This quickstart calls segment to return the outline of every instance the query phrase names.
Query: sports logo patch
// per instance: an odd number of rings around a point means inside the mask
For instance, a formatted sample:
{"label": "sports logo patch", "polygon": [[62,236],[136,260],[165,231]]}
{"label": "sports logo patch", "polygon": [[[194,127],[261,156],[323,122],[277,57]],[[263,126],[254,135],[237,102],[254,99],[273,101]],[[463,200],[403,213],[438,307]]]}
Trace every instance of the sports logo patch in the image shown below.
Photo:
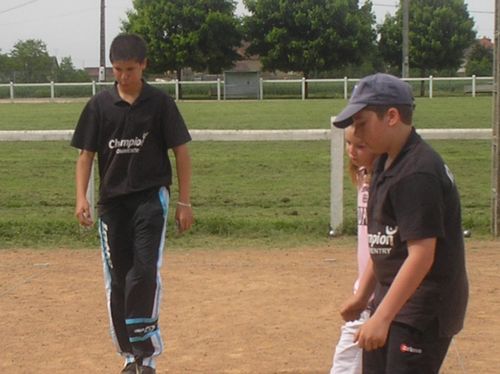
{"label": "sports logo patch", "polygon": [[407,345],[403,343],[403,344],[400,345],[400,348],[401,352],[405,353],[405,352],[418,354],[422,354],[423,352],[423,350],[419,348],[415,348]]}

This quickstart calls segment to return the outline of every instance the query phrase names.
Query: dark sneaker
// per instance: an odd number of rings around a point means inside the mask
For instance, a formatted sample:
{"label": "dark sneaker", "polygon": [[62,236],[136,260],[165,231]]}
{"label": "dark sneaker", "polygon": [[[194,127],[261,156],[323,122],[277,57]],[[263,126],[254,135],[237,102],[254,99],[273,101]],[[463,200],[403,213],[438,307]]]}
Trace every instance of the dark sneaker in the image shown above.
{"label": "dark sneaker", "polygon": [[139,367],[138,365],[138,373],[141,374],[156,374],[156,370],[153,368],[148,366],[144,366],[140,365]]}
{"label": "dark sneaker", "polygon": [[133,363],[129,363],[122,369],[121,374],[137,374],[137,366],[135,362],[131,362]]}

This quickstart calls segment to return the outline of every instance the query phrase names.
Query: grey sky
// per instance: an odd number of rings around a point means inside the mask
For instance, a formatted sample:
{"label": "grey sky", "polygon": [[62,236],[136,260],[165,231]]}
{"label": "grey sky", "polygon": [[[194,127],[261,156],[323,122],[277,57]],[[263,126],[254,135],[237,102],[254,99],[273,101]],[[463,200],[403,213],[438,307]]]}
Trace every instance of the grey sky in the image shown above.
{"label": "grey sky", "polygon": [[[46,43],[49,53],[57,57],[59,61],[63,57],[71,56],[76,68],[98,66],[99,56],[99,28],[100,0],[0,0],[0,49],[2,53],[9,53],[18,40],[39,39]],[[486,36],[492,39],[494,32],[494,16],[495,0],[466,0],[471,15],[475,20],[478,37]],[[126,19],[126,11],[132,8],[132,0],[106,0],[106,52],[112,39],[119,31],[121,20]],[[382,21],[386,13],[394,14],[399,0],[373,0],[374,8],[378,22]],[[238,0],[238,14],[244,12],[242,0]]]}

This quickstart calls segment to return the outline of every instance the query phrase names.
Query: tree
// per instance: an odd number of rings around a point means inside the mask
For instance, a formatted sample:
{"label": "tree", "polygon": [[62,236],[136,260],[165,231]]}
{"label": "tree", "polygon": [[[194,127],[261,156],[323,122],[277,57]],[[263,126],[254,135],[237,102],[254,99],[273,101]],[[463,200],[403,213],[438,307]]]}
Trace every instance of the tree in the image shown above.
{"label": "tree", "polygon": [[134,9],[128,13],[128,21],[123,22],[123,30],[127,32],[133,32],[142,36],[148,44],[149,52],[149,71],[163,73],[169,70],[177,71],[177,79],[181,80],[181,70],[188,67],[198,71],[207,71],[211,73],[220,73],[223,69],[230,68],[239,57],[235,49],[241,45],[241,33],[238,20],[234,14],[235,5],[233,0],[133,0]]}
{"label": "tree", "polygon": [[466,72],[466,75],[470,76],[474,75],[479,76],[489,76],[493,75],[493,49],[485,47],[478,41],[476,41],[471,50],[468,56],[467,61],[465,68]]}
{"label": "tree", "polygon": [[244,24],[247,40],[251,43],[248,49],[248,54],[259,54],[264,70],[299,71],[307,78],[315,73],[344,67],[352,63],[359,63],[371,53],[375,40],[375,31],[372,26],[375,22],[371,2],[367,1],[360,9],[357,0],[279,0],[244,0],[245,5],[251,14],[244,19]]}
{"label": "tree", "polygon": [[29,39],[25,41],[20,41],[15,44],[11,52],[12,66],[16,73],[15,78],[16,82],[46,82],[51,80],[54,64],[53,58],[49,56],[46,45],[42,40]]}
{"label": "tree", "polygon": [[78,70],[74,67],[71,57],[62,57],[61,61],[57,70],[57,77],[56,81],[61,82],[86,82],[90,81],[90,78],[86,71],[82,69]]}
{"label": "tree", "polygon": [[[417,69],[422,77],[446,69],[456,71],[462,63],[465,49],[469,47],[475,38],[474,23],[463,0],[410,0],[409,5],[409,62],[410,68]],[[378,47],[389,69],[397,69],[401,72],[402,62],[402,8],[401,2],[395,16],[387,16],[379,30],[380,37]]]}
{"label": "tree", "polygon": [[0,81],[3,82],[8,82],[11,78],[11,73],[12,69],[11,65],[12,65],[11,59],[8,54],[6,54],[0,53]]}

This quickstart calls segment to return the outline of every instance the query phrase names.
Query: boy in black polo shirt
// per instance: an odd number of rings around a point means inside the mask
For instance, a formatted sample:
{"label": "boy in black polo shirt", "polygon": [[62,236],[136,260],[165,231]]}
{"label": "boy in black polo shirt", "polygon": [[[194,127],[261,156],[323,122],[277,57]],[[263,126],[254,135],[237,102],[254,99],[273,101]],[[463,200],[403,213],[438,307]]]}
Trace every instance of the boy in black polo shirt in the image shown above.
{"label": "boy in black polo shirt", "polygon": [[344,128],[351,124],[355,127],[355,135],[362,139],[372,151],[381,155],[375,163],[369,195],[368,214],[368,234],[371,259],[357,292],[340,308],[343,319],[352,320],[366,307],[370,296],[375,290],[372,316],[360,329],[357,336],[358,344],[364,349],[363,374],[438,373],[452,338],[462,329],[468,296],[468,284],[466,271],[459,196],[452,174],[441,158],[415,131],[411,124],[414,104],[410,86],[398,78],[385,74],[376,74],[364,78],[357,84],[347,106],[334,121],[335,126]]}
{"label": "boy in black polo shirt", "polygon": [[111,44],[110,57],[116,82],[112,89],[100,92],[89,101],[82,112],[72,139],[71,145],[81,150],[76,166],[76,217],[81,225],[90,227],[93,223],[86,194],[94,157],[97,153],[100,180],[98,210],[105,282],[111,325],[111,334],[118,351],[126,359],[122,373],[155,373],[155,357],[161,353],[163,345],[158,324],[161,293],[160,269],[164,244],[169,201],[169,187],[172,181],[172,170],[167,151],[171,148],[175,156],[179,193],[175,217],[180,232],[188,230],[193,222],[190,197],[191,164],[187,144],[192,139],[173,100],[163,92],[147,84],[142,78],[146,63],[146,44],[139,36],[131,34],[117,35]]}

